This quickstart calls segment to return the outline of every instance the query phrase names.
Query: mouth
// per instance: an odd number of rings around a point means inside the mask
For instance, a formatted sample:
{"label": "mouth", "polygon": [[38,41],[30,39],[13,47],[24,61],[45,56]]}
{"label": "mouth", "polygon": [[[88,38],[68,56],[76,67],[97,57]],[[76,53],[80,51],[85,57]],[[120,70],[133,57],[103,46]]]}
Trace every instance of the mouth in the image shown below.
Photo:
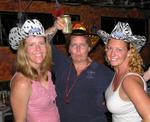
{"label": "mouth", "polygon": [[42,55],[40,54],[35,54],[36,57],[37,55],[37,57]]}
{"label": "mouth", "polygon": [[111,58],[110,61],[117,61],[117,58]]}

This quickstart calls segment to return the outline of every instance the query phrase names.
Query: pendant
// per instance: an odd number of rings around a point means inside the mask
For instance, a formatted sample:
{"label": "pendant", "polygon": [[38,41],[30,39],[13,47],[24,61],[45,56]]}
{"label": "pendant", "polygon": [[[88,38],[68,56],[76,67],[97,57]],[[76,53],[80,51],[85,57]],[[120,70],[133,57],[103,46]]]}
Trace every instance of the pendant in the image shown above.
{"label": "pendant", "polygon": [[67,104],[69,104],[69,96],[65,95],[64,98],[64,102]]}

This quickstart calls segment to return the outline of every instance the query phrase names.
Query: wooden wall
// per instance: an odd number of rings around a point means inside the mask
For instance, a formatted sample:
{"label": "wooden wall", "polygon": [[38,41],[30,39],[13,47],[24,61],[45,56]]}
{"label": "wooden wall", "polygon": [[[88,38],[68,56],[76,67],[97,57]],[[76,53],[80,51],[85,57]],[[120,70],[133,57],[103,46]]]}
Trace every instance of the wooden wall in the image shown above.
{"label": "wooden wall", "polygon": [[2,81],[6,81],[10,79],[11,79],[12,75],[13,75],[13,68],[16,57],[16,54],[12,53],[12,52],[9,47],[0,47],[0,83]]}
{"label": "wooden wall", "polygon": [[[134,18],[149,18],[150,14],[149,15],[149,10],[143,10],[135,8],[129,8],[105,7],[96,6],[84,5],[78,5],[74,6],[61,4],[61,8],[62,8],[65,14],[80,15],[80,20],[88,25],[89,32],[90,32],[92,27],[95,26],[98,28],[101,28],[101,24],[100,26],[101,20],[101,16],[123,17]],[[29,7],[29,2],[21,2],[21,5],[19,6],[18,2],[13,2],[10,0],[0,0],[0,11],[15,12],[16,12],[20,11],[20,7],[21,8],[23,12],[28,12],[47,13],[52,13],[54,10],[55,3],[50,3],[39,1],[33,1]],[[150,42],[149,40],[141,53],[144,60],[144,62],[146,65],[150,65],[150,49],[149,51],[150,46]],[[104,59],[103,52],[101,52],[101,48],[102,47],[98,46],[92,55],[98,62],[103,63]],[[1,66],[0,64],[0,68],[2,68]],[[148,39],[150,38],[149,36]],[[150,28],[149,26],[148,28]],[[1,51],[0,53],[2,53]],[[2,75],[1,73],[0,75]]]}
{"label": "wooden wall", "polygon": [[[64,11],[66,15],[67,14],[80,15],[81,21],[86,23],[90,29],[93,25],[95,25],[100,28],[101,24],[100,26],[101,20],[101,16],[107,16],[120,17],[139,18],[143,18],[146,11],[142,12],[141,9],[131,8],[127,8],[103,7],[98,6],[82,5],[66,5],[62,4],[61,7]],[[51,13],[54,11],[55,7],[55,3],[50,3],[39,1],[33,1],[29,7],[29,2],[21,2],[21,6],[20,6],[19,6],[18,2],[8,2],[12,0],[7,0],[5,1],[0,1],[0,11],[12,11],[17,12],[21,9],[19,8],[21,7],[22,11],[29,12],[46,13]]]}

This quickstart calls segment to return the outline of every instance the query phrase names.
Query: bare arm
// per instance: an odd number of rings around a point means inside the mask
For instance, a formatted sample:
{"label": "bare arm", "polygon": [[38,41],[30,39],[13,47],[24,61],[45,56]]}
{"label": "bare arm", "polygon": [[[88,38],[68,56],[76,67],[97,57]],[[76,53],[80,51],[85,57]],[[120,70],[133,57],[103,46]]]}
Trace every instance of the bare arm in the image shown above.
{"label": "bare arm", "polygon": [[58,17],[57,18],[55,21],[53,26],[48,28],[46,31],[46,35],[48,35],[48,39],[51,40],[55,35],[57,31],[58,30],[62,30],[63,29],[65,24],[62,18]]}
{"label": "bare arm", "polygon": [[11,102],[11,106],[12,108],[15,121],[16,122],[26,122],[26,118],[27,108],[28,100],[31,93],[31,85],[27,79],[17,74],[13,81],[12,80],[11,89],[11,94],[10,98]]}
{"label": "bare arm", "polygon": [[143,120],[143,122],[150,122],[150,99],[149,97],[144,90],[144,85],[142,80],[140,80],[142,79],[136,76],[129,76],[131,77],[127,77],[124,81],[122,85],[123,89],[124,90],[126,94],[135,106],[138,112],[142,118]]}

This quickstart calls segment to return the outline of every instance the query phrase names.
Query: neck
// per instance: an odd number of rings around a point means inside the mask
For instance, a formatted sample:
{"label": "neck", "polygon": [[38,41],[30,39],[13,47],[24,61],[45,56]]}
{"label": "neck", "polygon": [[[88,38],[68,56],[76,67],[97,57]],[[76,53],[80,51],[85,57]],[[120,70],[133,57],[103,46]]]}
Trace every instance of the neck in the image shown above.
{"label": "neck", "polygon": [[82,62],[74,62],[74,65],[77,72],[77,75],[80,75],[82,71],[84,71],[91,63],[92,61],[89,57],[88,59]]}
{"label": "neck", "polygon": [[118,69],[116,70],[116,74],[115,79],[116,77],[117,81],[121,81],[121,80],[125,75],[128,71],[128,70],[124,68],[125,69],[121,68],[123,69]]}
{"label": "neck", "polygon": [[121,70],[122,69],[118,69],[114,71],[116,71],[116,74],[113,81],[113,90],[115,91],[118,87],[122,79],[125,75],[127,72],[128,71],[123,69]]}

